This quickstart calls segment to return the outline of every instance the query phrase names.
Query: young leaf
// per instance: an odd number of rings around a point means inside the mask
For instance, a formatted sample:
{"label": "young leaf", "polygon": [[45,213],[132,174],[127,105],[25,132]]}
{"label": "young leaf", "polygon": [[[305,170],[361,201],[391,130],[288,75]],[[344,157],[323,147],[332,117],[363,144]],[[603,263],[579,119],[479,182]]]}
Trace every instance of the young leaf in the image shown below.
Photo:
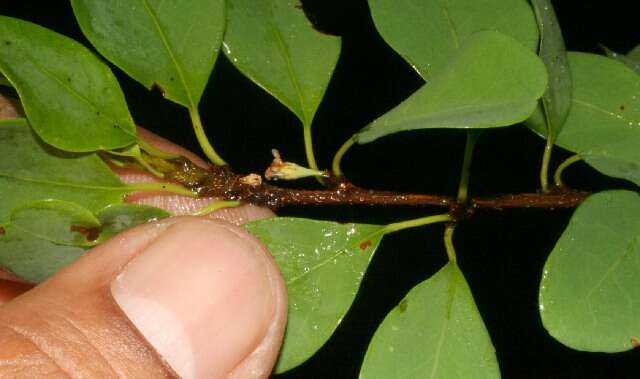
{"label": "young leaf", "polygon": [[120,202],[128,190],[96,154],[75,154],[59,151],[41,142],[27,125],[0,125],[0,150],[3,154],[0,163],[0,193],[2,197],[0,204],[0,225],[7,221],[12,210],[17,207],[34,200],[55,199],[73,202],[93,211],[100,209],[110,204]]}
{"label": "young leaf", "polygon": [[227,5],[228,23],[223,44],[225,53],[233,63],[241,72],[276,98],[294,113],[302,122],[304,127],[310,127],[314,116],[330,80],[340,52],[340,38],[323,34],[315,30],[307,18],[298,0],[229,0]]}
{"label": "young leaf", "polygon": [[26,114],[32,127],[45,142],[60,149],[75,152],[83,152],[121,148],[136,142],[136,131],[121,90],[110,69],[82,45],[66,37],[26,21],[0,16],[0,69],[17,90]]}
{"label": "young leaf", "polygon": [[640,339],[640,280],[638,274],[640,270],[640,198],[638,194],[630,191],[607,191],[590,196],[576,211],[545,264],[539,297],[539,308],[544,326],[555,339],[574,349],[589,351],[616,352],[628,350],[637,346]]}
{"label": "young leaf", "polygon": [[602,46],[604,50],[608,57],[615,59],[623,63],[636,72],[636,73],[640,74],[640,48],[637,47],[633,50],[627,55],[617,53],[611,50],[605,46]]}
{"label": "young leaf", "polygon": [[131,204],[114,204],[103,209],[95,215],[85,208],[74,203],[57,200],[44,200],[26,203],[12,211],[9,221],[0,227],[0,266],[30,283],[39,283],[76,259],[89,248],[103,242],[123,230],[168,216],[165,211],[150,207]]}
{"label": "young leaf", "polygon": [[537,50],[538,32],[533,13],[526,1],[516,0],[369,0],[370,9],[377,29],[388,44],[402,56],[425,80],[430,79],[438,71],[447,67],[448,62],[460,47],[464,39],[478,31],[487,30],[499,31],[516,39],[532,51]]}
{"label": "young leaf", "polygon": [[[621,63],[609,58],[593,54],[569,52],[569,62],[573,80],[573,96],[571,109],[556,143],[560,146],[579,154],[589,164],[606,175],[627,179],[640,184],[640,107],[640,76]],[[545,130],[540,128],[539,124],[527,124],[540,135],[545,135]]]}
{"label": "young leaf", "polygon": [[159,0],[118,0],[114,1],[94,0],[71,0],[73,10],[83,32],[99,52],[133,78],[149,89],[156,85],[165,97],[190,109],[195,109],[203,93],[218,53],[224,29],[224,0],[165,1]]}
{"label": "young leaf", "polygon": [[550,131],[549,138],[555,139],[566,119],[571,105],[571,90],[572,84],[567,55],[561,30],[550,0],[531,0],[540,32],[540,47],[539,54],[546,66],[549,78],[548,87],[542,99],[546,120],[546,128]]}
{"label": "young leaf", "polygon": [[471,292],[462,273],[456,264],[450,262],[431,278],[419,284],[389,313],[376,332],[368,348],[360,373],[361,379],[380,378],[499,378],[500,374],[495,352],[489,335],[476,308]]}
{"label": "young leaf", "polygon": [[98,220],[87,210],[72,203],[56,201],[39,201],[25,204],[12,212],[9,222],[4,225],[0,234],[0,266],[22,279],[32,283],[39,283],[83,254],[87,243],[87,238],[83,231],[87,231],[98,226]]}
{"label": "young leaf", "polygon": [[291,218],[274,218],[253,222],[245,226],[249,232],[253,233],[267,246],[274,256],[287,283],[289,304],[288,323],[283,347],[276,368],[276,372],[284,372],[302,363],[314,354],[330,337],[348,310],[356,294],[365,271],[382,237],[383,226],[356,224],[341,224],[330,222]]}
{"label": "young leaf", "polygon": [[426,84],[399,105],[379,118],[357,134],[357,143],[367,143],[383,136],[407,130],[434,128],[481,128],[500,127],[514,124],[528,118],[536,107],[537,101],[545,90],[547,79],[545,67],[537,56],[512,38],[497,32],[483,31],[472,35],[463,41],[460,48],[445,68],[441,70]]}

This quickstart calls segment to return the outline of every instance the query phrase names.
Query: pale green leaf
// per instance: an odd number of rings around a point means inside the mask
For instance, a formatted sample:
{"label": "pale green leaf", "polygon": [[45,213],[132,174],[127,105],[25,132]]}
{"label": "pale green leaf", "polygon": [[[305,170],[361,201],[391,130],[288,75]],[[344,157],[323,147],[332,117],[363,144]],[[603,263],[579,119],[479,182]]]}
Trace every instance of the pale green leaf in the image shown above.
{"label": "pale green leaf", "polygon": [[554,10],[550,0],[531,0],[540,32],[540,47],[539,54],[545,64],[548,74],[548,87],[542,99],[546,120],[546,129],[552,131],[550,138],[554,139],[559,133],[567,117],[571,104],[571,91],[572,83],[566,50],[561,30]]}
{"label": "pale green leaf", "polygon": [[100,53],[133,78],[148,88],[157,85],[165,97],[190,109],[195,109],[203,93],[217,57],[224,30],[224,0],[165,1],[161,0],[71,0],[72,7],[83,32]]}
{"label": "pale green leaf", "polygon": [[387,316],[376,332],[368,348],[360,374],[361,379],[378,378],[384,379],[391,378],[500,378],[500,372],[492,342],[474,302],[471,292],[462,273],[456,264],[450,262],[431,278],[417,285],[408,294]]}
{"label": "pale green leaf", "polygon": [[299,0],[227,0],[228,23],[223,44],[224,50],[229,59],[241,72],[276,98],[294,113],[302,122],[305,127],[310,127],[314,116],[330,80],[340,52],[340,38],[324,34],[315,30],[305,15]]}
{"label": "pale green leaf", "polygon": [[640,74],[640,49],[636,47],[635,49],[631,51],[628,55],[620,54],[611,50],[605,46],[602,46],[604,50],[608,57],[615,59],[621,62],[626,65],[638,74]]}
{"label": "pale green leaf", "polygon": [[136,131],[121,90],[110,69],[82,45],[66,37],[32,23],[0,15],[0,69],[13,85],[18,93],[30,124],[42,139],[51,145],[66,151],[82,152],[113,149],[127,146],[136,142]]}
{"label": "pale green leaf", "polygon": [[547,76],[544,65],[536,55],[512,38],[497,32],[483,31],[468,37],[446,67],[410,97],[359,132],[357,136],[358,143],[366,143],[386,135],[408,130],[435,128],[483,128],[500,127],[515,124],[529,117],[546,88]]}
{"label": "pale green leaf", "polygon": [[38,201],[25,204],[12,212],[9,222],[3,226],[0,235],[0,266],[22,279],[32,283],[37,283],[42,281],[83,254],[88,243],[86,232],[98,226],[98,220],[87,210],[72,203],[57,201]]}
{"label": "pale green leaf", "polygon": [[2,156],[0,163],[0,193],[2,197],[0,204],[0,225],[7,221],[12,210],[17,207],[34,200],[57,199],[76,203],[92,211],[96,211],[110,204],[121,202],[124,195],[129,191],[95,153],[77,154],[64,152],[48,146],[38,139],[27,125],[0,124],[0,149]]}
{"label": "pale green leaf", "polygon": [[[640,185],[640,76],[621,63],[606,57],[593,54],[569,52],[569,60],[573,81],[573,96],[571,109],[561,132],[555,143],[582,156],[588,164],[607,175],[630,180]],[[545,135],[539,124],[529,123],[530,127],[540,134]]]}
{"label": "pale green leaf", "polygon": [[539,306],[543,324],[552,336],[562,343],[574,349],[587,351],[618,352],[628,350],[637,346],[640,339],[640,268],[640,195],[629,191],[608,191],[592,195],[576,210],[569,224],[554,248],[545,265],[540,287]]}
{"label": "pale green leaf", "polygon": [[42,200],[25,203],[12,211],[10,218],[4,225],[0,225],[0,266],[8,270],[20,278],[33,283],[41,282],[80,256],[89,248],[103,242],[126,229],[168,216],[168,212],[152,207],[130,204],[113,204],[99,211],[96,215],[78,204],[57,200]]}
{"label": "pale green leaf", "polygon": [[498,31],[513,37],[532,51],[537,50],[538,32],[533,13],[526,1],[520,0],[369,0],[370,9],[377,29],[388,44],[402,56],[425,80],[430,79],[438,71],[447,67],[449,61],[467,37],[479,31],[488,30]]}
{"label": "pale green leaf", "polygon": [[287,329],[283,347],[276,368],[276,372],[286,371],[302,363],[314,354],[330,337],[348,310],[354,299],[365,271],[382,237],[382,226],[357,224],[342,224],[331,222],[291,218],[274,218],[253,222],[245,226],[247,230],[254,234],[267,246],[274,256],[287,283],[289,308]]}

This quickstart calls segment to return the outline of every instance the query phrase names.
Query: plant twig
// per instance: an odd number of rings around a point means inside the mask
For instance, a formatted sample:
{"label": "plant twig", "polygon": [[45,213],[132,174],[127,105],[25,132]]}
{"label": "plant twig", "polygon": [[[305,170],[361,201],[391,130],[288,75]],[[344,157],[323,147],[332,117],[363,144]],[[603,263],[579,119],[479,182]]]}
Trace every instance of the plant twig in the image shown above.
{"label": "plant twig", "polygon": [[245,176],[234,173],[229,166],[213,166],[206,170],[183,158],[174,160],[158,160],[155,168],[165,173],[165,178],[179,183],[203,197],[216,197],[222,200],[245,202],[277,209],[288,206],[303,205],[320,206],[324,205],[405,206],[431,206],[448,208],[455,219],[467,218],[479,209],[540,208],[544,209],[571,208],[580,204],[590,193],[568,190],[547,193],[529,193],[507,194],[491,197],[482,197],[470,198],[464,203],[451,196],[427,194],[404,193],[360,188],[340,178],[333,178],[327,181],[332,187],[319,190],[305,190],[280,187],[258,181],[244,181]]}

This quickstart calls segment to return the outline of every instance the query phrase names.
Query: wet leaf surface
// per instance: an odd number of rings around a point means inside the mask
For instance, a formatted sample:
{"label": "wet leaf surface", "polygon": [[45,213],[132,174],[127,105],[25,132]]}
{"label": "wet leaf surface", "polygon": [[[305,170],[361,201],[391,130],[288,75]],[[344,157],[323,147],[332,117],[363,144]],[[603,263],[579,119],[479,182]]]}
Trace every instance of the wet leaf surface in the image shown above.
{"label": "wet leaf surface", "polygon": [[276,372],[284,372],[306,361],[328,340],[347,312],[355,297],[364,274],[369,263],[382,238],[382,226],[358,224],[340,224],[331,222],[292,218],[274,218],[253,222],[244,226],[247,230],[258,237],[269,249],[274,256],[287,283],[289,304],[288,321],[284,344],[276,368]]}

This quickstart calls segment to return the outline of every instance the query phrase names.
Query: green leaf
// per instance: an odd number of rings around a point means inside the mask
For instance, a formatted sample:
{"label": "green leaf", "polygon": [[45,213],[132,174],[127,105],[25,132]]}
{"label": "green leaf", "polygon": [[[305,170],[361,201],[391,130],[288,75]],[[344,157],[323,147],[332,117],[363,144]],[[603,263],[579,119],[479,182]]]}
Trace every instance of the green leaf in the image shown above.
{"label": "green leaf", "polygon": [[57,200],[40,200],[26,203],[13,210],[9,221],[0,227],[0,266],[8,270],[24,280],[34,283],[41,282],[83,254],[87,249],[103,242],[126,229],[168,216],[168,212],[152,207],[130,204],[115,204],[107,206],[95,215],[84,207],[74,203]]}
{"label": "green leaf", "polygon": [[633,50],[627,55],[617,53],[611,50],[605,46],[602,46],[604,50],[608,57],[615,59],[621,62],[626,65],[638,74],[640,74],[640,49],[637,47]]}
{"label": "green leaf", "polygon": [[169,213],[161,209],[147,206],[132,204],[112,204],[99,211],[96,215],[100,222],[100,235],[96,242],[100,243],[117,234],[125,230],[141,224],[155,221],[163,218],[170,217]]}
{"label": "green leaf", "polygon": [[463,42],[461,47],[445,68],[443,69],[425,85],[396,107],[376,120],[357,134],[357,142],[368,143],[380,137],[405,130],[436,128],[486,128],[507,126],[523,121],[531,115],[544,91],[547,83],[546,70],[540,59],[515,40],[498,32],[484,31],[472,35]]}
{"label": "green leaf", "polygon": [[561,30],[550,0],[532,0],[531,2],[536,16],[541,36],[539,54],[546,66],[549,78],[548,87],[542,99],[544,110],[546,117],[545,122],[547,130],[551,130],[550,138],[554,139],[559,133],[567,117],[571,104],[571,90],[572,84],[567,55]]}
{"label": "green leaf", "polygon": [[272,95],[293,112],[302,122],[304,127],[310,127],[314,116],[330,80],[340,52],[340,38],[323,34],[313,29],[312,25],[306,17],[298,0],[229,0],[227,4],[228,22],[223,44],[224,50],[232,63],[245,75]]}
{"label": "green leaf", "polygon": [[408,294],[387,316],[374,335],[366,354],[359,378],[500,378],[499,368],[491,340],[475,304],[470,290],[462,273],[456,264],[450,262],[431,278],[417,285]]}
{"label": "green leaf", "polygon": [[[569,62],[573,80],[573,96],[571,109],[561,132],[556,140],[556,144],[580,155],[589,164],[606,175],[630,180],[640,185],[640,110],[640,76],[621,63],[606,57],[593,54],[569,52]],[[546,134],[539,124],[531,123],[527,125],[542,135]]]}
{"label": "green leaf", "polygon": [[532,51],[537,50],[538,32],[533,13],[526,1],[517,0],[369,0],[369,4],[376,27],[387,43],[396,50],[426,81],[439,71],[446,68],[450,59],[457,51],[467,37],[479,31],[488,30],[498,31],[513,37]]}
{"label": "green leaf", "polygon": [[628,350],[637,346],[640,339],[640,268],[640,198],[638,194],[630,191],[608,191],[592,195],[576,210],[570,222],[546,262],[540,287],[539,308],[544,326],[554,338],[573,349],[589,351],[616,352]]}
{"label": "green leaf", "polygon": [[628,57],[636,61],[640,61],[640,44],[638,45],[636,45],[632,50],[627,53],[627,57]]}
{"label": "green leaf", "polygon": [[284,372],[302,363],[314,354],[330,337],[348,310],[356,294],[365,271],[382,237],[383,226],[356,224],[341,224],[330,222],[291,218],[274,218],[253,222],[245,226],[249,232],[253,233],[267,246],[274,256],[287,283],[289,304],[288,322],[284,343],[275,372]]}
{"label": "green leaf", "polygon": [[71,3],[76,17],[83,32],[100,53],[133,78],[148,88],[158,86],[165,97],[190,109],[196,109],[207,83],[217,57],[224,29],[224,0],[165,1],[159,0],[120,0],[114,1],[92,0],[72,0]]}
{"label": "green leaf", "polygon": [[1,228],[4,233],[0,233],[0,265],[17,276],[31,283],[37,283],[42,281],[83,254],[85,250],[83,246],[88,244],[87,237],[83,232],[98,226],[98,220],[87,210],[72,203],[57,201],[39,201],[25,204],[12,212],[9,222]]}
{"label": "green leaf", "polygon": [[39,140],[27,125],[0,124],[0,149],[2,156],[0,163],[0,193],[2,197],[0,204],[0,224],[6,223],[12,209],[35,200],[53,199],[71,201],[94,212],[110,204],[121,202],[124,195],[129,191],[111,171],[105,163],[94,153],[82,154],[66,153],[48,146]]}
{"label": "green leaf", "polygon": [[0,86],[11,87],[12,87],[11,83],[1,74],[0,75]]}
{"label": "green leaf", "polygon": [[49,144],[66,151],[81,152],[121,148],[136,142],[136,131],[121,90],[110,69],[82,45],[66,37],[26,21],[0,16],[0,69],[16,88],[30,124],[42,139]]}

